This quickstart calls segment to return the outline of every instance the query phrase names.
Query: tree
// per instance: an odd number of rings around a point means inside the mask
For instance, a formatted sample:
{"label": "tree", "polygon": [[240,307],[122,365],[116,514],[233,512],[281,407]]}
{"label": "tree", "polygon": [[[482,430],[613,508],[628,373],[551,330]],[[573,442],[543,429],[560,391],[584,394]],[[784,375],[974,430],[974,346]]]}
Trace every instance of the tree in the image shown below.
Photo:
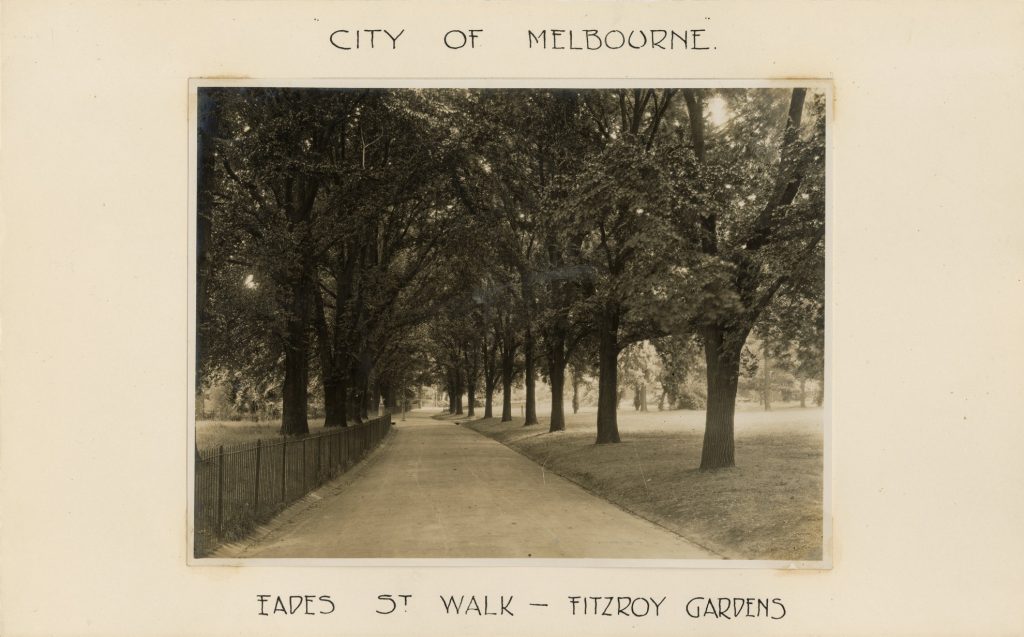
{"label": "tree", "polygon": [[582,405],[590,399],[594,389],[592,378],[597,374],[597,365],[596,356],[590,355],[596,351],[596,346],[593,342],[592,334],[586,337],[579,347],[575,348],[569,357],[567,366],[571,374],[572,396],[572,407],[574,415],[578,412]]}
{"label": "tree", "polygon": [[427,320],[435,307],[444,302],[455,286],[451,269],[459,259],[448,254],[463,218],[451,203],[445,166],[453,149],[433,145],[439,123],[432,102],[409,93],[373,92],[359,106],[354,118],[343,127],[344,135],[334,157],[335,171],[323,224],[318,227],[319,236],[324,237],[316,322],[328,410],[328,426],[362,420],[377,390],[373,381],[376,361],[387,341]]}
{"label": "tree", "polygon": [[645,341],[631,344],[622,350],[618,365],[618,379],[622,385],[632,387],[633,391],[634,408],[639,411],[647,411],[647,388],[660,373],[656,350],[649,342]]}
{"label": "tree", "polygon": [[703,372],[702,355],[699,345],[690,334],[661,337],[651,341],[659,360],[657,379],[661,387],[661,392],[658,399],[658,409],[699,409],[704,407],[706,396],[695,387],[692,379],[700,374],[703,383]]}
{"label": "tree", "polygon": [[[211,208],[200,212],[209,219],[211,249],[203,268],[204,299],[201,334],[225,334],[208,309],[221,306],[225,322],[241,315],[236,282],[215,279],[241,275],[265,311],[250,313],[254,322],[243,331],[246,348],[281,353],[283,407],[282,432],[295,434],[308,432],[309,355],[315,345],[324,393],[326,426],[364,418],[394,382],[376,367],[382,356],[395,356],[393,344],[414,333],[458,283],[455,273],[461,257],[450,245],[467,218],[453,201],[448,166],[459,147],[442,141],[444,95],[404,91],[283,89],[214,89],[201,99],[208,119],[200,163],[215,171],[202,179],[200,199]],[[204,348],[209,365],[230,365],[213,338]]]}
{"label": "tree", "polygon": [[785,286],[796,290],[815,271],[814,264],[823,260],[824,214],[824,100],[816,96],[812,101],[810,122],[804,126],[806,89],[797,88],[787,93],[775,91],[723,91],[719,96],[732,110],[732,118],[718,129],[706,127],[706,92],[698,89],[684,89],[690,137],[700,173],[701,209],[700,216],[700,249],[707,282],[700,319],[696,323],[705,351],[708,385],[708,405],[701,463],[702,470],[734,466],[734,415],[741,349],[760,316]]}
{"label": "tree", "polygon": [[[550,214],[551,208],[563,206],[570,193],[569,185],[582,163],[583,154],[596,134],[583,112],[578,91],[538,90],[532,91],[473,91],[464,102],[469,118],[460,120],[459,126],[472,141],[466,145],[472,149],[457,180],[468,206],[490,220],[491,248],[514,279],[515,292],[506,298],[515,304],[517,317],[515,349],[522,357],[525,390],[525,425],[538,424],[535,383],[538,371],[548,374],[553,394],[550,429],[554,431],[564,428],[563,402],[565,362],[581,336],[570,312],[591,278],[577,266],[587,231],[563,216]],[[511,351],[511,331],[505,329],[506,352]]]}
{"label": "tree", "polygon": [[661,329],[645,310],[660,278],[667,275],[682,242],[671,220],[676,213],[673,173],[678,167],[678,146],[661,138],[662,125],[676,95],[672,90],[626,90],[589,92],[585,104],[603,144],[590,155],[576,185],[575,205],[569,208],[571,218],[589,229],[583,260],[593,274],[595,292],[592,301],[598,345],[599,379],[597,443],[614,443],[620,440],[615,412],[618,399],[617,363],[619,351],[630,343],[659,335]]}
{"label": "tree", "polygon": [[[350,95],[343,92],[318,93],[296,89],[201,89],[201,119],[209,122],[199,162],[214,174],[201,180],[199,200],[212,208],[200,211],[200,217],[209,217],[211,250],[204,258],[203,268],[217,273],[204,278],[204,286],[213,286],[213,277],[228,273],[224,265],[241,265],[249,270],[248,282],[261,287],[274,308],[269,328],[283,356],[282,408],[282,434],[308,433],[307,417],[309,336],[312,295],[315,268],[312,225],[325,178],[324,162],[335,142],[334,135]],[[203,304],[205,321],[217,320],[207,315],[212,289]]]}

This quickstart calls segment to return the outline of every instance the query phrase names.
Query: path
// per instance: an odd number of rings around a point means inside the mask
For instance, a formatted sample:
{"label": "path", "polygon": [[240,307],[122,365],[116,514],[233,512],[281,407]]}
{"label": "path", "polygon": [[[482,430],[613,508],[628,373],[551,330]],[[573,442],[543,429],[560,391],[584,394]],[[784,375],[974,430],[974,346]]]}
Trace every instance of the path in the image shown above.
{"label": "path", "polygon": [[342,487],[327,485],[317,493],[323,498],[286,520],[277,520],[272,531],[255,544],[231,550],[225,557],[403,557],[407,558],[440,557],[514,558],[537,557],[647,558],[714,558],[719,557],[663,528],[624,511],[489,438],[461,426],[424,417],[411,417],[396,423],[395,430],[383,448],[371,456]]}

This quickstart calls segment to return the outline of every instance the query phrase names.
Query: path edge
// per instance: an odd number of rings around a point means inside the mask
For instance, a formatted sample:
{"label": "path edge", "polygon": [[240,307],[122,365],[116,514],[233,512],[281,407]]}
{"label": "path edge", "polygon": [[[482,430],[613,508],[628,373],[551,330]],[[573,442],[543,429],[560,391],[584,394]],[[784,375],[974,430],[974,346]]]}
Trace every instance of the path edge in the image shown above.
{"label": "path edge", "polygon": [[246,559],[245,553],[252,548],[283,528],[327,497],[348,487],[359,478],[366,468],[378,460],[383,450],[391,445],[400,428],[392,424],[384,439],[353,467],[332,480],[309,492],[279,512],[266,522],[255,527],[241,538],[222,544],[205,558],[228,559]]}
{"label": "path edge", "polygon": [[[558,471],[540,464],[537,460],[517,448],[468,426],[471,421],[462,421],[455,423],[461,427],[467,429],[487,439],[495,442],[513,451],[538,466],[543,471],[547,471],[579,487],[591,495],[603,501],[634,517],[648,522],[684,540],[717,557],[718,558],[696,558],[696,559],[719,560],[731,560],[738,559],[724,555],[700,542],[694,540],[681,534],[657,520],[653,520],[610,500],[604,496],[569,476],[564,475]],[[541,432],[534,435],[541,435],[546,432]],[[676,558],[660,558],[664,559],[678,559]]]}

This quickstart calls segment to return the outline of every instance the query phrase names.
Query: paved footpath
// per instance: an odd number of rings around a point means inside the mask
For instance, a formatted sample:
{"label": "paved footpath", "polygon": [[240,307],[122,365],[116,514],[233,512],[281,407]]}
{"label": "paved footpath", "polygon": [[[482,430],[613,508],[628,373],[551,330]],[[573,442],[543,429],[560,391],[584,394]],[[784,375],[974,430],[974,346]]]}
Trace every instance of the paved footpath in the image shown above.
{"label": "paved footpath", "polygon": [[484,435],[449,422],[420,417],[397,422],[384,446],[338,483],[321,488],[314,503],[271,524],[272,530],[254,544],[236,547],[222,557],[418,558],[429,557],[505,558],[550,557],[715,559],[716,555],[655,524],[620,509]]}

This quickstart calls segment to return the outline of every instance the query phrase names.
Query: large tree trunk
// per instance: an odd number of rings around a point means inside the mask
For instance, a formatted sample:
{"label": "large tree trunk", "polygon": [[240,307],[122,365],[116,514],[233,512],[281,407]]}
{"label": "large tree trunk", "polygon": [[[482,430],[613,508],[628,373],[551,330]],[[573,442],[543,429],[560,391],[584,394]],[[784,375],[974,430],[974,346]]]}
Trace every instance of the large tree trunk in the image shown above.
{"label": "large tree trunk", "polygon": [[287,435],[297,435],[309,433],[307,411],[308,387],[308,349],[299,345],[293,345],[286,348],[284,365],[285,369],[282,392],[283,404],[281,433]]}
{"label": "large tree trunk", "polygon": [[539,424],[536,407],[536,400],[535,357],[534,353],[535,347],[532,328],[527,326],[524,342],[525,374],[525,387],[526,391],[525,416],[524,426]]}
{"label": "large tree trunk", "polygon": [[551,408],[549,432],[565,431],[564,400],[564,392],[566,361],[565,356],[564,335],[556,334],[548,350],[548,360],[551,390]]}
{"label": "large tree trunk", "polygon": [[609,302],[604,307],[598,324],[599,338],[599,388],[597,422],[597,444],[620,442],[616,411],[619,397],[617,383],[617,365],[618,349],[617,336],[619,317],[619,309],[616,304]]}
{"label": "large tree trunk", "polygon": [[346,401],[347,388],[346,383],[341,379],[329,379],[324,381],[325,427],[346,426]]}
{"label": "large tree trunk", "polygon": [[371,391],[370,378],[374,369],[374,360],[373,353],[367,349],[359,354],[358,359],[352,362],[349,375],[349,385],[351,390],[350,405],[351,409],[350,420],[360,424],[369,418],[369,409],[372,398]]}
{"label": "large tree trunk", "polygon": [[309,367],[308,363],[309,351],[310,303],[310,273],[308,267],[303,267],[298,279],[293,287],[289,318],[286,323],[284,373],[282,396],[283,400],[281,433],[287,435],[297,435],[309,433],[307,408],[308,398]]}
{"label": "large tree trunk", "polygon": [[762,342],[763,373],[762,380],[762,399],[764,410],[768,412],[771,408],[771,388],[770,361],[767,344],[766,342]]}
{"label": "large tree trunk", "polygon": [[746,334],[714,327],[703,330],[705,355],[707,370],[707,402],[706,423],[700,469],[708,470],[735,466],[734,443],[734,420],[741,351]]}
{"label": "large tree trunk", "polygon": [[[386,388],[384,395],[385,399],[385,408],[389,413],[393,413],[400,408],[398,397],[399,393],[394,382],[390,382],[385,386]],[[404,390],[400,393],[404,395]]]}
{"label": "large tree trunk", "polygon": [[806,405],[806,378],[801,377],[799,381],[799,387],[800,407],[805,409]]}
{"label": "large tree trunk", "polygon": [[359,423],[365,422],[369,417],[369,406],[371,397],[368,378],[364,378],[361,382],[360,391],[359,412]]}
{"label": "large tree trunk", "polygon": [[475,416],[475,407],[476,385],[477,381],[475,378],[469,377],[466,384],[467,390],[467,406],[466,415],[471,418]]}
{"label": "large tree trunk", "polygon": [[315,303],[314,326],[319,345],[317,349],[319,354],[322,384],[324,392],[325,419],[324,427],[346,426],[347,384],[341,365],[337,363],[337,345],[332,341],[326,320],[326,314],[322,294],[318,291],[318,286],[314,283],[313,294]]}
{"label": "large tree trunk", "polygon": [[361,372],[360,365],[354,364],[350,370],[349,379],[349,392],[347,404],[348,410],[348,422],[362,423],[365,416],[365,409],[367,398],[367,386],[366,381]]}

